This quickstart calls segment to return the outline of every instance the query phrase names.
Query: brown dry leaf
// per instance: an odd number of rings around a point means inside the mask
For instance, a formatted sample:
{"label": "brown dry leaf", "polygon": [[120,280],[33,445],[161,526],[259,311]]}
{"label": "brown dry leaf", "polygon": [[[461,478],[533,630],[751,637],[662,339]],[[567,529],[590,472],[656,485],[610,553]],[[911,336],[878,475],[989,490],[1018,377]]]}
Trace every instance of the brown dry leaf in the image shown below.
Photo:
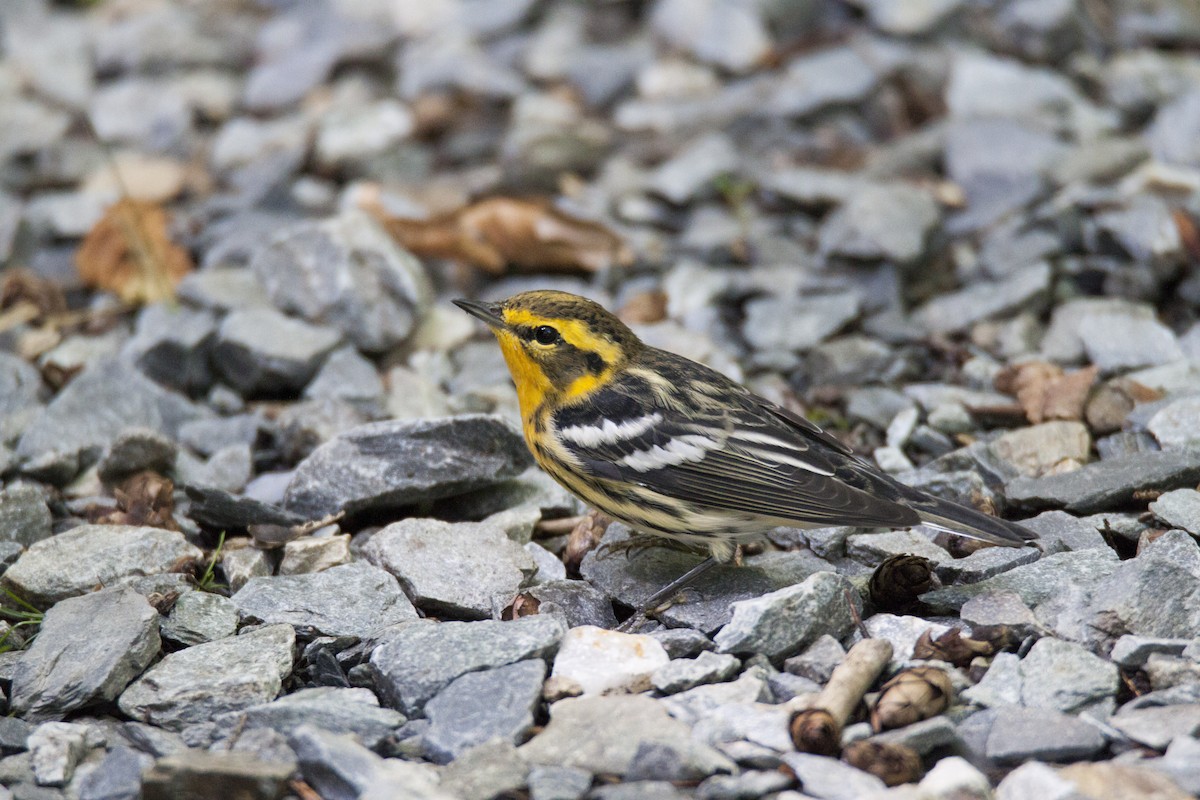
{"label": "brown dry leaf", "polygon": [[418,256],[446,258],[476,265],[500,275],[510,266],[527,270],[596,271],[615,265],[626,266],[633,262],[632,254],[617,235],[602,225],[575,217],[558,210],[547,200],[494,197],[475,202],[459,209],[424,220],[388,217],[377,207],[368,206],[399,244]]}
{"label": "brown dry leaf", "polygon": [[1086,408],[1087,422],[1096,433],[1101,434],[1114,432],[1121,429],[1127,416],[1137,404],[1158,400],[1163,396],[1162,392],[1127,378],[1119,377],[1102,384],[1088,402]]}
{"label": "brown dry leaf", "polygon": [[902,671],[883,685],[877,702],[871,713],[871,725],[876,732],[905,726],[938,715],[948,707],[953,696],[953,686],[946,672],[936,667],[918,667]]}
{"label": "brown dry leaf", "polygon": [[666,294],[658,289],[639,293],[631,297],[618,312],[618,316],[625,322],[629,324],[649,324],[659,322],[666,318],[668,298]]}
{"label": "brown dry leaf", "polygon": [[37,313],[30,319],[41,319],[67,311],[67,304],[62,287],[57,283],[38,275],[30,270],[20,267],[7,269],[0,280],[0,310],[7,310],[22,306],[29,306]]}
{"label": "brown dry leaf", "polygon": [[173,517],[174,507],[174,484],[170,479],[150,470],[133,475],[112,491],[117,504],[117,510],[106,514],[95,522],[105,524],[120,524],[156,527],[171,530],[179,529]]}
{"label": "brown dry leaf", "polygon": [[579,522],[569,536],[562,557],[569,575],[578,575],[579,567],[585,555],[597,546],[611,521],[608,517],[592,509],[588,514],[581,518]]}
{"label": "brown dry leaf", "polygon": [[76,254],[75,261],[80,277],[87,286],[114,292],[126,303],[146,303],[174,299],[174,287],[194,266],[186,250],[169,240],[167,212],[158,205],[124,198],[113,205],[87,235]]}
{"label": "brown dry leaf", "polygon": [[923,660],[938,660],[947,662],[960,667],[966,667],[976,656],[988,656],[995,653],[995,647],[991,642],[977,640],[963,636],[960,628],[952,628],[934,639],[931,630],[927,630],[922,634],[914,645],[913,658]]}
{"label": "brown dry leaf", "polygon": [[540,601],[531,595],[526,593],[522,593],[517,595],[511,603],[503,609],[501,619],[504,621],[509,621],[527,616],[537,615],[539,613]]}
{"label": "brown dry leaf", "polygon": [[879,777],[889,787],[897,786],[918,781],[923,773],[921,756],[912,748],[903,744],[869,740],[854,741],[845,747],[842,754],[842,759],[851,766]]}
{"label": "brown dry leaf", "polygon": [[1015,394],[1029,421],[1034,424],[1049,420],[1079,420],[1083,418],[1085,402],[1098,374],[1098,368],[1092,366],[1065,374],[1060,367],[1046,362],[1030,362],[1005,369],[995,379],[995,387],[1004,393]]}
{"label": "brown dry leaf", "polygon": [[1172,211],[1172,217],[1176,227],[1185,251],[1193,263],[1200,263],[1200,233],[1194,220],[1185,210],[1177,208]]}

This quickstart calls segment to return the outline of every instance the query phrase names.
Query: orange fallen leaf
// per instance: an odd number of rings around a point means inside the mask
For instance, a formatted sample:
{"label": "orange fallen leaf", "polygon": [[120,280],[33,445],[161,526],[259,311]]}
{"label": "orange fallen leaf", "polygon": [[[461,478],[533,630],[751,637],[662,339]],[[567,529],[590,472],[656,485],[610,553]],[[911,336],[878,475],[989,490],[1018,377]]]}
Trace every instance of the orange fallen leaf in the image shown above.
{"label": "orange fallen leaf", "polygon": [[1079,420],[1083,418],[1085,404],[1099,370],[1094,366],[1066,373],[1058,366],[1045,362],[1030,362],[1005,369],[995,378],[995,385],[998,390],[1011,394],[1015,394],[1029,421],[1034,424],[1049,420]]}
{"label": "orange fallen leaf", "polygon": [[1200,263],[1200,233],[1195,222],[1188,212],[1180,208],[1172,210],[1172,217],[1185,251],[1193,263]]}
{"label": "orange fallen leaf", "polygon": [[78,272],[85,285],[114,292],[126,303],[145,303],[174,299],[174,287],[194,266],[186,250],[169,239],[167,213],[158,205],[142,201],[123,199],[114,204],[88,233],[76,254],[75,261]]}
{"label": "orange fallen leaf", "polygon": [[632,254],[617,235],[602,225],[564,213],[545,200],[493,197],[470,204],[459,209],[424,220],[389,217],[376,206],[366,209],[376,215],[400,245],[416,255],[451,259],[476,265],[496,274],[503,273],[508,266],[529,270],[596,271],[615,265],[625,266],[633,262]]}

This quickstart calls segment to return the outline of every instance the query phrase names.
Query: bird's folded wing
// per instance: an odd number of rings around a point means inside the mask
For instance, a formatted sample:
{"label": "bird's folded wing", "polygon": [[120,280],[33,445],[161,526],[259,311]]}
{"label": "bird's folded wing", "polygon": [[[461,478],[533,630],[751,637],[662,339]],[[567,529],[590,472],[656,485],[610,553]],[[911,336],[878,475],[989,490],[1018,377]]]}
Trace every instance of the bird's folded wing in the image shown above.
{"label": "bird's folded wing", "polygon": [[753,407],[736,408],[705,415],[687,414],[661,406],[648,410],[643,404],[636,414],[618,418],[574,414],[570,424],[557,429],[558,443],[594,477],[633,483],[665,496],[707,508],[725,510],[798,523],[825,525],[902,526],[917,524],[919,517],[912,509],[852,487],[835,476],[839,463],[848,458],[802,428]]}

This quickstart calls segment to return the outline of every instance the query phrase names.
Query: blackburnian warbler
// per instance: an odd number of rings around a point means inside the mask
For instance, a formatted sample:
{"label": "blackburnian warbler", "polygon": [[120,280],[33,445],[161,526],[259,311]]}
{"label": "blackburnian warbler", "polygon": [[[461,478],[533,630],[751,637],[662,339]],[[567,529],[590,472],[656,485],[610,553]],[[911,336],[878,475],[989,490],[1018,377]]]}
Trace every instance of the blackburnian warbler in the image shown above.
{"label": "blackburnian warbler", "polygon": [[539,465],[560,484],[595,508],[639,531],[706,547],[711,557],[647,602],[652,607],[712,564],[730,560],[738,543],[759,536],[774,526],[904,528],[922,523],[967,537],[1005,546],[1022,546],[1037,537],[1025,528],[904,485],[854,455],[851,449],[806,419],[756,395],[724,375],[681,356],[646,345],[616,317],[591,300],[559,291],[530,291],[496,304],[459,300],[455,304],[487,324],[497,338],[516,387],[526,441]]}

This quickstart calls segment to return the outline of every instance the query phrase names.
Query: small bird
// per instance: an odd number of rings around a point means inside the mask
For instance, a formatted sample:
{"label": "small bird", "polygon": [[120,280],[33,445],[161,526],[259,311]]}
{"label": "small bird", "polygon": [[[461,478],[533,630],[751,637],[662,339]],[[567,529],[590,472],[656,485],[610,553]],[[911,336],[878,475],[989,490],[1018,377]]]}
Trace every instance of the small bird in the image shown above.
{"label": "small bird", "polygon": [[561,485],[593,507],[641,532],[707,547],[710,557],[645,601],[644,613],[653,609],[711,566],[732,560],[738,544],[759,537],[774,526],[810,527],[841,526],[900,528],[923,524],[963,536],[1003,546],[1024,546],[1037,536],[1023,527],[902,484],[856,456],[851,449],[802,416],[781,407],[706,366],[643,343],[623,322],[593,301],[565,292],[541,290],[517,294],[497,304],[456,299],[455,304],[487,324],[496,336],[516,386],[525,439],[538,464]]}

